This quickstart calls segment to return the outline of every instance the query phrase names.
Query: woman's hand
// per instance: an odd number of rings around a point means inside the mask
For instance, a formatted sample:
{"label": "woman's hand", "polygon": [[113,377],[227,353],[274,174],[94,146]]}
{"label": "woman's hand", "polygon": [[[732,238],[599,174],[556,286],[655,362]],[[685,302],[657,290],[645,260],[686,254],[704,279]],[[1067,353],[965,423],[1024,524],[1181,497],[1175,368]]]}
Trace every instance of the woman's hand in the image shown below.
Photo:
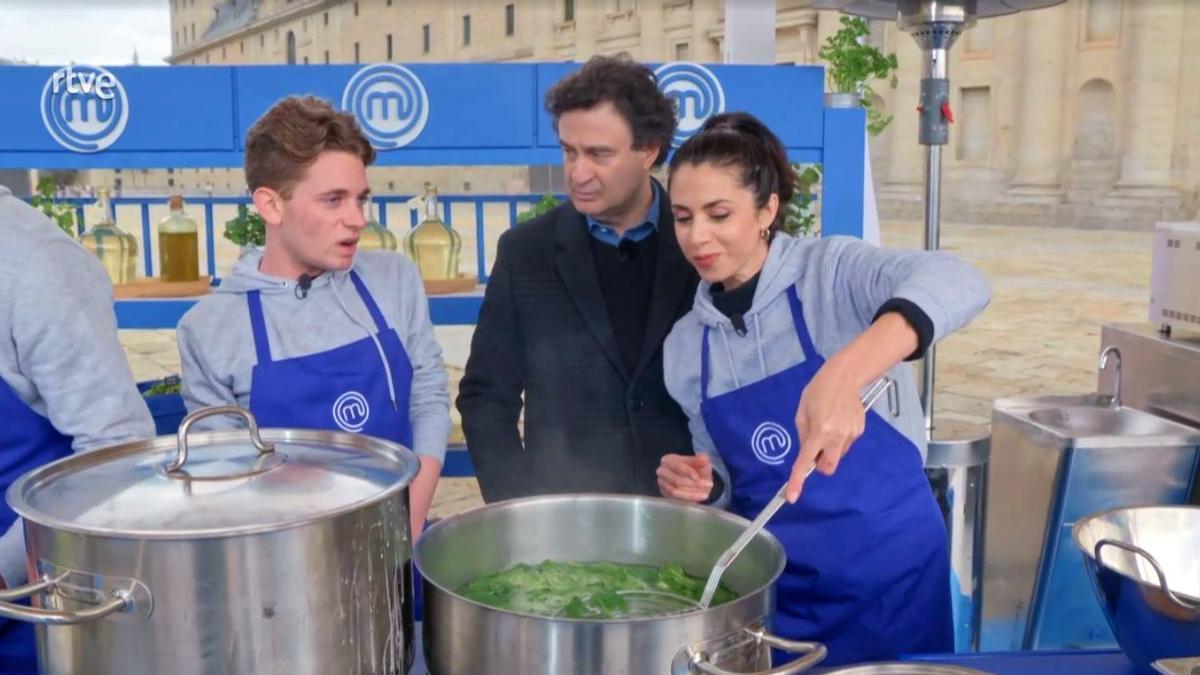
{"label": "woman's hand", "polygon": [[802,394],[795,421],[800,441],[800,454],[792,468],[786,495],[789,502],[793,503],[799,498],[805,479],[813,466],[824,475],[832,475],[853,442],[861,436],[865,429],[866,412],[862,404],[856,378],[843,374],[828,363],[817,372]]}
{"label": "woman's hand", "polygon": [[711,461],[706,454],[687,455],[669,454],[663,457],[656,473],[660,491],[665,497],[683,501],[701,503],[708,499],[713,488],[713,471]]}
{"label": "woman's hand", "polygon": [[862,435],[865,428],[866,412],[861,402],[861,390],[914,352],[918,346],[918,337],[915,330],[899,312],[888,312],[877,318],[872,325],[821,367],[803,392],[796,416],[796,425],[800,442],[800,455],[793,466],[786,493],[789,502],[794,503],[799,497],[806,477],[812,467],[826,475],[832,475],[852,443]]}

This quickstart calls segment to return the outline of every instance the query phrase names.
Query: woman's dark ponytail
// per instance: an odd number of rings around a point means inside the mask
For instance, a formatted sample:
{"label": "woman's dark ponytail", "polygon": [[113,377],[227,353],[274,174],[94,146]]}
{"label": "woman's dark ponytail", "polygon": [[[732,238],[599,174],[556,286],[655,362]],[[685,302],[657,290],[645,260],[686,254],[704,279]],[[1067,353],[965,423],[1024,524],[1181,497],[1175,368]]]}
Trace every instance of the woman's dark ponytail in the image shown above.
{"label": "woman's dark ponytail", "polygon": [[719,114],[708,119],[701,129],[677,150],[670,161],[670,172],[672,176],[680,166],[707,164],[737,168],[744,186],[754,192],[756,207],[765,208],[772,192],[779,195],[779,211],[770,227],[772,233],[782,226],[786,212],[785,206],[794,194],[795,173],[787,158],[786,150],[776,135],[754,116],[743,112]]}

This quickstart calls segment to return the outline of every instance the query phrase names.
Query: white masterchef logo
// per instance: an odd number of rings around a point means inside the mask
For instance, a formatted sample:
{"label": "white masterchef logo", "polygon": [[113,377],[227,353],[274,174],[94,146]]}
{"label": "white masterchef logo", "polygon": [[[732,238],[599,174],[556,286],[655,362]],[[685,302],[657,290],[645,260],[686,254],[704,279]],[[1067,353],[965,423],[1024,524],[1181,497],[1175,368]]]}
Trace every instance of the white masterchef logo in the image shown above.
{"label": "white masterchef logo", "polygon": [[754,430],[751,441],[751,447],[756,457],[763,463],[774,466],[783,464],[792,446],[791,435],[780,425],[770,421],[762,423]]}
{"label": "white masterchef logo", "polygon": [[356,433],[361,432],[367,422],[370,412],[369,404],[363,395],[356,391],[349,391],[339,396],[334,403],[332,411],[334,420],[338,427],[348,432]]}

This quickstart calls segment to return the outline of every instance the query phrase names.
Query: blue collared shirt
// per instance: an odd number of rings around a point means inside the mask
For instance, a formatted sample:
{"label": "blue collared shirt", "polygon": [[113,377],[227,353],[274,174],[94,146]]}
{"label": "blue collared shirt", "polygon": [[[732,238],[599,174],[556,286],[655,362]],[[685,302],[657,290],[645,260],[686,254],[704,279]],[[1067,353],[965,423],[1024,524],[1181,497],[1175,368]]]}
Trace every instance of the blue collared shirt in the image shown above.
{"label": "blue collared shirt", "polygon": [[[623,237],[633,242],[640,242],[649,236],[657,230],[660,208],[660,196],[658,186],[652,181],[651,185],[654,196],[651,206],[642,223],[626,230]],[[589,232],[596,240],[614,247],[618,247],[622,238],[614,229],[596,220],[591,215],[585,216]]]}

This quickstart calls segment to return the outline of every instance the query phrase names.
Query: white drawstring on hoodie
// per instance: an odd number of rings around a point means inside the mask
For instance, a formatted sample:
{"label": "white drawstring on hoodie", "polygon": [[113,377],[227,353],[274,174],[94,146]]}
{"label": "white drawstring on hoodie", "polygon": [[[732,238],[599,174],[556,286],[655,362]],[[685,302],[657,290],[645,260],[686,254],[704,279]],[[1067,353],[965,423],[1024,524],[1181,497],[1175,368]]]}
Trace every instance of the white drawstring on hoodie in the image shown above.
{"label": "white drawstring on hoodie", "polygon": [[[725,321],[716,323],[719,331],[729,367],[730,373],[734,381],[735,389],[742,386],[735,366],[731,348],[725,327]],[[755,333],[755,344],[763,378],[765,379],[768,375],[762,338],[760,317],[757,312],[752,317]]]}
{"label": "white drawstring on hoodie", "polygon": [[386,377],[390,399],[394,410],[398,410],[395,388],[392,375],[386,354],[373,326],[364,323],[347,308],[337,289],[337,283],[339,279],[348,276],[348,273],[335,274],[331,272],[330,285],[337,303],[354,324],[365,330],[375,346],[378,354],[383,365]]}

